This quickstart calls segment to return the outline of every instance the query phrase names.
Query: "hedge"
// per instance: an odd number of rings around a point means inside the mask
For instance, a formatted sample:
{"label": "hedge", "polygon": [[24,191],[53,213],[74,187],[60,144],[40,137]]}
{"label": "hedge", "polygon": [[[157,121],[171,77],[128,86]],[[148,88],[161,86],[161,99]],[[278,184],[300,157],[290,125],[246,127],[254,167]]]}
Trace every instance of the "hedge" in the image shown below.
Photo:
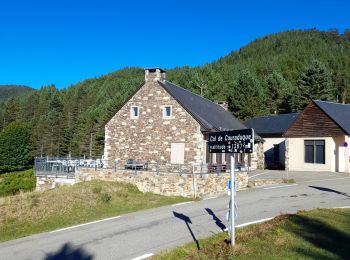
{"label": "hedge", "polygon": [[36,184],[36,180],[35,178],[33,169],[28,170],[19,172],[14,172],[3,174],[0,175],[0,196],[14,195],[20,192],[21,191],[29,191],[34,190]]}

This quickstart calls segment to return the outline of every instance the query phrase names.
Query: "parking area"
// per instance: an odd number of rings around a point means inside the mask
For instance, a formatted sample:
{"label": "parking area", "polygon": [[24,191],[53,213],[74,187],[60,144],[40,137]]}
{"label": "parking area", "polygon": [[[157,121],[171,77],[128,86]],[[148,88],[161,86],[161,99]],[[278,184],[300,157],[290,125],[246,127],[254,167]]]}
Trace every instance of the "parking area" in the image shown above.
{"label": "parking area", "polygon": [[294,179],[297,183],[300,182],[319,180],[323,180],[335,178],[348,177],[350,176],[350,174],[346,173],[330,172],[322,172],[300,171],[291,171],[287,173],[286,171],[282,170],[256,170],[248,173],[249,177],[249,179],[253,180],[262,179],[278,180],[283,179]]}

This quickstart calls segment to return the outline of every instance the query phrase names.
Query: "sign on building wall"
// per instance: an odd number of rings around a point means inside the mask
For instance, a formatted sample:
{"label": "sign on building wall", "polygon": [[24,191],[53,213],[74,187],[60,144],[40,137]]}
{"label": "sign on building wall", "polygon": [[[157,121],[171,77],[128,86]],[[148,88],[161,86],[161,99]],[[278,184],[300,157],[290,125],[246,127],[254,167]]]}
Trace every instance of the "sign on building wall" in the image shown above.
{"label": "sign on building wall", "polygon": [[227,131],[210,133],[209,135],[209,139],[208,143],[209,147],[209,153],[253,153],[254,147],[254,129],[242,129],[240,130]]}

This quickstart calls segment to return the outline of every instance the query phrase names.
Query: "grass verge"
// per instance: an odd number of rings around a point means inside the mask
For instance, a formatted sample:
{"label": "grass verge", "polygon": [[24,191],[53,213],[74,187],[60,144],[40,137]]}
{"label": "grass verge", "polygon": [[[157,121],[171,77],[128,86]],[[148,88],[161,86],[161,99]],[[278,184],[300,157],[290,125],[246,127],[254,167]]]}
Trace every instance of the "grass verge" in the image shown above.
{"label": "grass verge", "polygon": [[297,182],[293,179],[289,179],[283,178],[282,181],[283,183],[287,183],[292,184]]}
{"label": "grass verge", "polygon": [[236,245],[233,249],[228,243],[227,233],[220,233],[206,239],[199,240],[200,250],[198,250],[195,243],[191,243],[185,246],[166,252],[154,257],[156,259],[348,259],[350,255],[350,209],[318,209],[310,211],[301,211],[296,214],[290,215],[282,215],[270,221],[260,224],[246,227],[238,230],[236,240]]}
{"label": "grass verge", "polygon": [[136,186],[129,184],[114,182],[93,181],[80,183],[73,186],[65,186],[43,192],[29,192],[0,198],[0,241],[5,241],[33,234],[91,221],[149,208],[157,207],[190,200],[182,197],[167,197],[150,193],[143,193],[138,190]]}

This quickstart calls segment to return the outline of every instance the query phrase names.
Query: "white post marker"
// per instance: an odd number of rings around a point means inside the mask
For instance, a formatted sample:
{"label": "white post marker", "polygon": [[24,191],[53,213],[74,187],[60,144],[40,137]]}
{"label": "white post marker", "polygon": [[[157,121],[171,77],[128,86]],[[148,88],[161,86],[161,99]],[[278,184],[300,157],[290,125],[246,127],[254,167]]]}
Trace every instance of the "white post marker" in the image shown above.
{"label": "white post marker", "polygon": [[230,187],[230,193],[229,214],[228,220],[230,229],[229,233],[231,240],[231,245],[234,246],[235,244],[235,215],[236,217],[235,194],[236,189],[235,180],[235,153],[253,153],[254,149],[254,129],[237,129],[239,130],[223,131],[210,133],[208,139],[209,153],[230,153],[230,180],[231,184]]}
{"label": "white post marker", "polygon": [[230,234],[231,242],[231,246],[234,246],[235,244],[235,171],[234,173],[235,165],[235,154],[233,153],[231,153],[230,158],[230,175],[231,183],[230,187],[231,191],[230,194],[231,198],[230,199],[230,211],[231,211],[229,215],[230,217],[229,223],[230,227]]}

